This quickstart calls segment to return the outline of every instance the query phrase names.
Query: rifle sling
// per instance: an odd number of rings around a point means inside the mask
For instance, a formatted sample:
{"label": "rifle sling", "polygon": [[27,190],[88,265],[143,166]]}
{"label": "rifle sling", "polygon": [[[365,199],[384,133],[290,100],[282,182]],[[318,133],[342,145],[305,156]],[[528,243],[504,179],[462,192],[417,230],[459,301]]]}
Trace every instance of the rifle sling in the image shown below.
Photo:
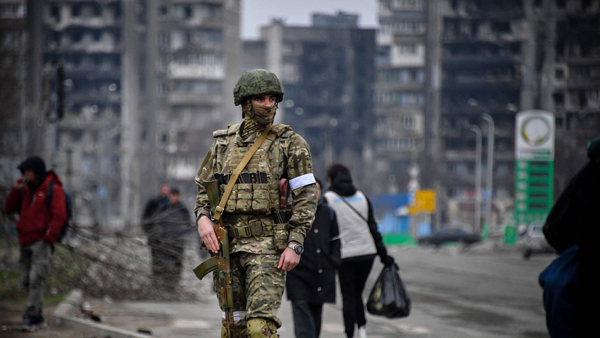
{"label": "rifle sling", "polygon": [[214,220],[219,221],[221,217],[230,194],[236,182],[239,175],[243,169],[250,160],[256,151],[266,139],[273,125],[273,123],[266,128],[254,143],[252,147],[248,151],[231,176],[220,201],[218,206],[215,209]]}

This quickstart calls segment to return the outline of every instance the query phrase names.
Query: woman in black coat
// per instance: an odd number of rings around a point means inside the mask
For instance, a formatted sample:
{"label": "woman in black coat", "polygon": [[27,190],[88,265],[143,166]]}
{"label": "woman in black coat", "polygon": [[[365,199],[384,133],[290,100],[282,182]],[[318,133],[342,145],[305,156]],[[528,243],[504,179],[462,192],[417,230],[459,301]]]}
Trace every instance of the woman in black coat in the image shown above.
{"label": "woman in black coat", "polygon": [[288,299],[292,301],[292,306],[296,338],[318,338],[321,330],[323,303],[335,303],[335,279],[336,271],[341,263],[341,244],[336,217],[333,209],[323,202],[321,191],[321,182],[317,179],[318,196],[319,200],[314,222],[304,241],[304,252],[298,265],[287,274],[286,290]]}

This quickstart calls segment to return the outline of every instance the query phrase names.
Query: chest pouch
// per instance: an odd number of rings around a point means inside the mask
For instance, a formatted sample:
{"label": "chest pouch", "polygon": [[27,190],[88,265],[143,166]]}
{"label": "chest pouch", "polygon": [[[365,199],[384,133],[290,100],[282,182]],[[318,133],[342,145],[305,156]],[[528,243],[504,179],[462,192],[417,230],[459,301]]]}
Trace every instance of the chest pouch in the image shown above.
{"label": "chest pouch", "polygon": [[[276,201],[279,195],[277,184],[259,183],[236,183],[233,187],[226,205],[225,212],[232,213],[266,213],[277,209],[271,207],[277,205],[272,201]],[[222,197],[225,189],[225,185],[220,185],[220,191]]]}

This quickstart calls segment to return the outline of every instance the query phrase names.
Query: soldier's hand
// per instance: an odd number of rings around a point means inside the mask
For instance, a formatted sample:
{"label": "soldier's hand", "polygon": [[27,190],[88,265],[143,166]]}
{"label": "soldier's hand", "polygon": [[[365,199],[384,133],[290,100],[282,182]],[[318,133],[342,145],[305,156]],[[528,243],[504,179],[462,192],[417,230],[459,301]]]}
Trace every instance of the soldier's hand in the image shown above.
{"label": "soldier's hand", "polygon": [[216,225],[206,216],[202,216],[198,221],[198,232],[202,240],[205,244],[208,250],[214,253],[217,253],[220,247],[219,243],[216,236],[214,229]]}
{"label": "soldier's hand", "polygon": [[281,255],[278,267],[278,269],[282,269],[286,271],[289,271],[299,264],[300,260],[300,255],[297,254],[294,250],[290,248],[286,248],[282,254]]}

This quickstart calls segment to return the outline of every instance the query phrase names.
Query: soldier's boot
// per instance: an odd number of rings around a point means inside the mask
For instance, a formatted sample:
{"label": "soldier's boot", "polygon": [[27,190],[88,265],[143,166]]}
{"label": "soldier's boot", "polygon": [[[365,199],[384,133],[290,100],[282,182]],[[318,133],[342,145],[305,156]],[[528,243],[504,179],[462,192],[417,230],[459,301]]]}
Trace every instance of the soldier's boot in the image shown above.
{"label": "soldier's boot", "polygon": [[237,321],[239,322],[234,322],[230,327],[230,336],[227,335],[227,330],[224,321],[222,327],[221,334],[221,338],[246,338],[248,337],[248,333],[247,326],[245,322],[246,321]]}
{"label": "soldier's boot", "polygon": [[276,325],[271,321],[266,319],[260,318],[253,318],[247,321],[247,328],[249,332],[249,338],[278,338],[277,329]]}

